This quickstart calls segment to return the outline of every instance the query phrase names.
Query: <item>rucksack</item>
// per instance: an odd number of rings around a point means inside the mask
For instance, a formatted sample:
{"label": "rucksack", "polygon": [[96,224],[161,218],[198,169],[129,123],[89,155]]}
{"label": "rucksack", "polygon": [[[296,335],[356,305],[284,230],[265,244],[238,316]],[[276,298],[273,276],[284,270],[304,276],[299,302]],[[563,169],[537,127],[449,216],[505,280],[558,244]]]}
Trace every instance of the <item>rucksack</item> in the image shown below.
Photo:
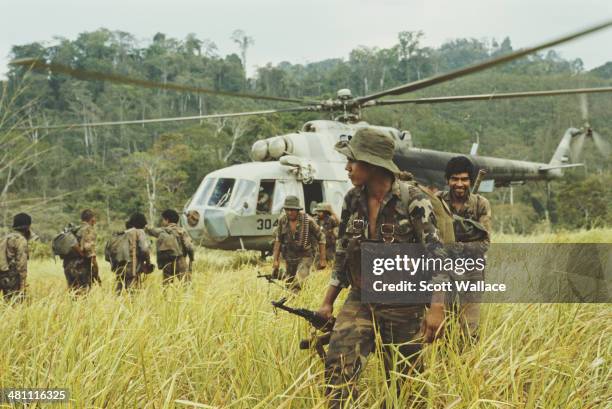
{"label": "rucksack", "polygon": [[427,195],[432,205],[439,236],[443,244],[455,243],[455,235],[453,221],[453,215],[447,204],[439,197],[434,194],[431,190],[415,182],[405,182],[400,182],[401,199],[403,203],[408,203],[409,199],[409,191],[407,187],[404,183],[414,186]]}
{"label": "rucksack", "polygon": [[105,260],[112,264],[125,263],[132,261],[132,246],[136,244],[136,238],[130,236],[135,236],[135,231],[132,235],[130,231],[126,231],[122,232],[118,232],[114,233],[105,245]]}
{"label": "rucksack", "polygon": [[68,256],[72,251],[75,246],[78,245],[78,240],[76,236],[76,232],[78,231],[79,227],[71,223],[69,223],[60,233],[53,238],[51,245],[53,254],[62,258]]}
{"label": "rucksack", "polygon": [[168,228],[163,228],[157,239],[156,244],[156,248],[159,259],[160,255],[167,257],[179,257],[184,256],[183,247],[180,243],[176,233],[172,229]]}
{"label": "rucksack", "polygon": [[7,254],[7,247],[9,235],[7,235],[0,239],[0,273],[9,271],[10,267],[10,266]]}

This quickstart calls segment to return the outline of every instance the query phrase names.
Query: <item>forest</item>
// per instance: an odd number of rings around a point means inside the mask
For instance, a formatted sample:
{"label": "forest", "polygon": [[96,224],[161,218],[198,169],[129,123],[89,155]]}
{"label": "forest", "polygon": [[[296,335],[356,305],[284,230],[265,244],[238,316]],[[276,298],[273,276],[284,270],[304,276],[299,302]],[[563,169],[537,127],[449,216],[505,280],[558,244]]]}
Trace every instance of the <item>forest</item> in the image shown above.
{"label": "forest", "polygon": [[[232,164],[249,161],[250,147],[255,140],[296,130],[306,121],[329,116],[312,113],[287,113],[258,117],[95,128],[37,129],[33,126],[183,116],[287,107],[285,103],[250,100],[121,85],[100,81],[83,81],[60,74],[31,72],[21,67],[10,67],[6,79],[0,83],[0,225],[7,228],[14,213],[25,210],[34,216],[34,229],[42,239],[49,239],[65,223],[76,220],[79,210],[89,206],[97,211],[101,230],[108,231],[121,225],[129,213],[140,210],[154,217],[166,207],[181,209],[207,173]],[[198,86],[228,91],[301,98],[331,98],[340,88],[351,88],[353,95],[363,95],[448,71],[512,51],[511,40],[456,38],[436,48],[423,46],[423,32],[399,31],[396,44],[389,48],[355,46],[348,56],[303,64],[284,62],[258,67],[254,75],[247,77],[248,52],[256,41],[239,29],[232,34],[236,48],[222,53],[212,40],[192,34],[181,40],[159,32],[145,42],[126,32],[101,29],[82,33],[76,39],[55,38],[53,42],[13,45],[10,58],[41,58],[76,68],[124,75],[147,80]],[[364,119],[372,124],[393,126],[410,131],[417,146],[468,154],[472,142],[480,141],[479,154],[547,162],[568,126],[583,127],[586,113],[594,129],[610,141],[612,137],[612,95],[589,95],[586,106],[577,95],[496,101],[375,108],[364,112]],[[587,139],[580,160],[587,166],[568,171],[565,179],[551,184],[549,198],[545,183],[534,183],[512,188],[499,188],[487,196],[492,201],[496,231],[507,233],[538,233],[560,229],[597,228],[612,223],[612,178],[609,157],[603,157]],[[483,72],[429,88],[411,95],[416,97],[605,86],[612,86],[612,62],[587,71],[580,59],[568,60],[553,49]]]}

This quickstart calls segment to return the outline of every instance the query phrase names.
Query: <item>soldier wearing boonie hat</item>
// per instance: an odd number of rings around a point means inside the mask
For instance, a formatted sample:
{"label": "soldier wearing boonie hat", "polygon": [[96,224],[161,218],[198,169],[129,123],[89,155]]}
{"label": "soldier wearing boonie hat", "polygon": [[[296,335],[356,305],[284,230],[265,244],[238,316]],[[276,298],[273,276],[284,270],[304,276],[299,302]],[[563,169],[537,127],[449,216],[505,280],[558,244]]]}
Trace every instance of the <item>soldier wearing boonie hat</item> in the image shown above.
{"label": "soldier wearing boonie hat", "polygon": [[[279,218],[275,236],[273,255],[273,263],[274,275],[278,274],[281,254],[285,261],[287,278],[292,288],[299,290],[310,273],[313,262],[313,247],[318,245],[320,253],[325,254],[325,237],[312,217],[303,212],[298,196],[286,196],[284,204],[284,213]],[[318,269],[326,268],[326,258],[322,257],[319,261]]]}
{"label": "soldier wearing boonie hat", "polygon": [[[325,362],[326,392],[331,407],[345,407],[349,400],[358,398],[356,383],[369,355],[376,350],[376,333],[380,333],[387,376],[394,369],[405,374],[416,367],[416,358],[421,342],[431,340],[443,321],[444,313],[443,305],[436,297],[436,304],[432,303],[432,313],[423,321],[424,305],[404,305],[362,304],[360,289],[361,282],[360,245],[362,240],[386,242],[407,242],[422,243],[427,251],[443,257],[444,251],[435,223],[433,208],[428,196],[415,185],[400,181],[398,177],[400,170],[393,161],[396,146],[390,134],[374,127],[358,129],[350,141],[339,142],[335,149],[349,158],[346,168],[354,187],[345,195],[340,220],[338,242],[336,247],[335,264],[326,294],[318,312],[324,317],[331,318],[333,311],[333,304],[342,289],[349,288],[350,292],[336,319]],[[434,281],[448,281],[444,272],[434,275]],[[393,350],[399,351],[400,356],[394,359]],[[394,368],[393,362],[402,362]]]}

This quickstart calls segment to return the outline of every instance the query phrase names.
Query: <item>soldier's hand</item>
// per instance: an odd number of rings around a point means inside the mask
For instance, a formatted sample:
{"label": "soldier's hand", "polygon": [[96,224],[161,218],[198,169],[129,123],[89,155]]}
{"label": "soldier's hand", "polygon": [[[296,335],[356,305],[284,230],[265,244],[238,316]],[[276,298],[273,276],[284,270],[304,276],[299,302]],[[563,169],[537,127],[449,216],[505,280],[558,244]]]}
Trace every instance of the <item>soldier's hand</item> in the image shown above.
{"label": "soldier's hand", "polygon": [[320,316],[328,320],[329,320],[334,317],[333,316],[333,304],[323,303],[317,312]]}
{"label": "soldier's hand", "polygon": [[424,318],[421,325],[421,332],[424,338],[425,342],[431,342],[437,338],[443,335],[443,326],[445,315],[444,308],[444,304],[435,303],[431,305]]}

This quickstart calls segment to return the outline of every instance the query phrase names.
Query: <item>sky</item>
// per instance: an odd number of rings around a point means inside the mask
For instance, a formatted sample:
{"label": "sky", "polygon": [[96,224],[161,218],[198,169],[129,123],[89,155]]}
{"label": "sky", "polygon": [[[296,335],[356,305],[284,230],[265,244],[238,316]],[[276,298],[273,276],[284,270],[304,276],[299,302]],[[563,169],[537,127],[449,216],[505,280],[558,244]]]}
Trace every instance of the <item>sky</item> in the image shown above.
{"label": "sky", "polygon": [[[0,78],[5,76],[11,46],[37,41],[51,45],[57,36],[73,39],[81,32],[105,28],[130,32],[146,45],[157,31],[181,39],[193,32],[201,39],[210,39],[216,43],[221,55],[238,52],[237,46],[229,39],[234,29],[242,29],[256,41],[247,53],[247,71],[252,76],[257,66],[284,61],[295,63],[308,63],[328,58],[347,57],[350,51],[360,45],[384,48],[396,45],[398,32],[422,30],[425,34],[423,45],[434,47],[454,38],[495,38],[500,40],[509,35],[515,49],[536,44],[608,19],[612,19],[612,0],[300,0],[0,0],[0,12],[3,17],[0,26]],[[588,70],[612,60],[612,28],[554,48],[565,58],[581,58]]]}

